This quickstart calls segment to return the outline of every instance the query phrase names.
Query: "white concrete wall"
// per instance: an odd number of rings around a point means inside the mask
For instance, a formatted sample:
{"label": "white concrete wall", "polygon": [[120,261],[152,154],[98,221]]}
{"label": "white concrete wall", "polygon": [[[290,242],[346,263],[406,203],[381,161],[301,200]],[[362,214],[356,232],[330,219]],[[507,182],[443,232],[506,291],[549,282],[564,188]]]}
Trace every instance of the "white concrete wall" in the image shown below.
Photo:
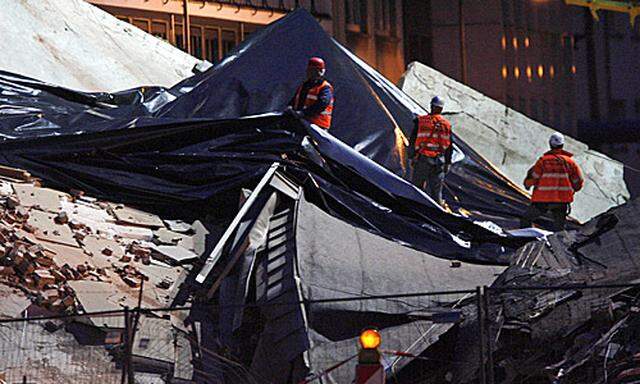
{"label": "white concrete wall", "polygon": [[192,74],[191,70],[198,60],[153,36],[142,31],[81,0],[0,0],[0,69],[31,77],[58,85],[85,91],[117,91],[144,85],[171,86]]}
{"label": "white concrete wall", "polygon": [[[420,63],[411,63],[401,82],[401,89],[428,110],[430,99],[435,95],[443,96],[446,102],[445,113],[454,113],[446,117],[451,120],[454,132],[479,153],[492,163],[509,178],[521,185],[527,171],[544,152],[548,150],[548,139],[553,130],[454,80],[435,70]],[[585,175],[585,188],[577,194],[572,209],[572,216],[581,221],[585,221],[606,210],[622,203],[630,197],[623,178],[623,164],[597,152],[590,150],[586,145],[567,136],[566,149],[574,154]]]}

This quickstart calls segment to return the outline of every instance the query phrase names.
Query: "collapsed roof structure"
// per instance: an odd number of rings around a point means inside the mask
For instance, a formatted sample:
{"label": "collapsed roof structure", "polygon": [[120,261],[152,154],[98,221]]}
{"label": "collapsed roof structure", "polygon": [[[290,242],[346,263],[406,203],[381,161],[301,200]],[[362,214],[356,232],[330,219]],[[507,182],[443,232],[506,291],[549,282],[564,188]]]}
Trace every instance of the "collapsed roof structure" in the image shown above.
{"label": "collapsed roof structure", "polygon": [[[439,95],[447,100],[446,111],[458,135],[509,178],[516,181],[524,180],[527,171],[543,153],[548,150],[548,138],[554,132],[552,128],[547,127],[459,82],[425,65],[416,62],[409,65],[401,81],[400,88],[426,109],[433,95]],[[575,155],[575,159],[582,169],[587,181],[572,205],[572,216],[582,222],[586,221],[599,214],[628,200],[630,195],[623,178],[624,168],[623,164],[591,149],[585,144],[566,136],[566,148]]]}
{"label": "collapsed roof structure", "polygon": [[[637,329],[639,265],[638,261],[639,203],[635,200],[596,217],[579,230],[559,233],[549,237],[548,242],[531,242],[516,252],[511,264],[492,285],[490,306],[487,312],[496,379],[499,383],[538,383],[542,382],[563,383],[629,383],[637,381],[638,341]],[[469,303],[459,309],[469,315],[436,356],[426,352],[425,357],[436,357],[441,359],[437,365],[427,363],[423,360],[414,360],[398,378],[401,383],[426,375],[435,383],[472,383],[479,378],[478,339],[478,321],[474,304]],[[591,285],[601,288],[579,288]]]}
{"label": "collapsed roof structure", "polygon": [[[455,163],[447,179],[446,199],[453,212],[446,211],[405,180],[409,172],[404,151],[413,125],[413,115],[425,111],[388,81],[326,35],[313,18],[301,9],[256,33],[217,66],[169,88],[160,87],[109,94],[79,92],[7,72],[0,72],[0,86],[8,113],[0,116],[0,162],[29,170],[49,184],[64,189],[75,188],[102,199],[128,203],[175,216],[213,216],[221,227],[210,247],[185,240],[199,260],[183,250],[170,252],[159,244],[149,246],[156,262],[193,265],[170,300],[173,306],[204,297],[206,305],[187,320],[205,330],[189,341],[209,350],[225,350],[270,382],[296,382],[327,367],[329,360],[338,360],[356,353],[355,337],[363,326],[376,325],[394,348],[427,355],[440,337],[459,333],[474,322],[467,296],[419,297],[375,301],[331,302],[323,300],[347,295],[366,296],[448,289],[462,290],[491,284],[511,261],[511,255],[532,239],[512,232],[528,202],[527,195],[462,140],[456,140]],[[324,56],[337,95],[333,127],[327,133],[284,111],[311,55]],[[173,348],[162,353],[174,373],[187,371],[195,382],[211,381],[203,373],[179,368],[178,362],[167,360]],[[346,365],[321,379],[331,383],[351,381],[352,366]],[[74,281],[67,285],[78,288],[74,304],[92,303],[92,294],[82,294],[83,285],[101,283]],[[398,377],[411,370],[416,362],[399,358],[392,366]],[[132,214],[126,207],[110,207],[108,216],[126,222]],[[467,318],[461,325],[434,323],[437,315]],[[113,270],[122,280],[133,273],[128,261]],[[162,320],[153,318],[142,333],[147,339]],[[202,356],[201,368],[215,368],[215,358]],[[182,237],[163,231],[153,237],[181,241]],[[99,318],[91,324],[100,328],[119,327]],[[159,220],[138,213],[136,217],[151,226]],[[203,372],[218,375],[219,381],[239,382],[218,372]],[[148,352],[138,350],[140,358],[155,359]],[[167,335],[166,327],[156,334]]]}
{"label": "collapsed roof structure", "polygon": [[36,1],[11,1],[4,3],[0,18],[0,35],[7,37],[0,44],[3,54],[0,58],[0,69],[13,72],[59,86],[94,92],[112,92],[142,86],[170,86],[192,74],[192,68],[201,61],[137,28],[82,0],[40,0]]}

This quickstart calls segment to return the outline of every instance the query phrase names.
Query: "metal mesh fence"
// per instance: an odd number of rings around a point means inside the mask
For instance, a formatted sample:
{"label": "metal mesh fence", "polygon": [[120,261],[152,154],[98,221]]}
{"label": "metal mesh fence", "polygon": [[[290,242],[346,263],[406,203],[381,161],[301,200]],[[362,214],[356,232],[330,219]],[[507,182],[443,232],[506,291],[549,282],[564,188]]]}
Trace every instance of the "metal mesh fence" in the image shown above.
{"label": "metal mesh fence", "polygon": [[100,345],[81,345],[73,334],[66,331],[62,325],[49,321],[27,321],[18,323],[0,323],[0,371],[7,383],[71,383],[75,384],[114,383],[120,383],[121,372],[105,347]]}
{"label": "metal mesh fence", "polygon": [[[559,384],[624,382],[610,380],[637,372],[640,381],[640,284],[622,284],[597,286],[480,287],[475,291],[431,292],[373,297],[340,298],[335,301],[358,300],[403,300],[424,295],[435,301],[454,303],[449,312],[411,315],[412,327],[388,333],[382,347],[383,360],[393,383],[439,383],[456,382],[456,375],[464,375],[468,382],[485,383],[550,383]],[[201,341],[207,332],[189,330],[180,325],[190,309],[168,309],[120,311],[107,315],[103,313],[62,318],[0,319],[0,379],[8,383],[167,383],[174,382],[215,383],[224,382],[259,383],[266,382],[236,360],[223,356],[221,351]],[[354,353],[351,344],[336,343],[349,351],[317,358],[328,369]],[[334,375],[346,370],[343,377],[352,377],[353,365],[342,365],[333,370]],[[320,368],[308,382],[322,382],[323,372]],[[121,329],[101,327],[104,323],[124,325]],[[324,305],[328,300],[318,300],[315,304]]]}

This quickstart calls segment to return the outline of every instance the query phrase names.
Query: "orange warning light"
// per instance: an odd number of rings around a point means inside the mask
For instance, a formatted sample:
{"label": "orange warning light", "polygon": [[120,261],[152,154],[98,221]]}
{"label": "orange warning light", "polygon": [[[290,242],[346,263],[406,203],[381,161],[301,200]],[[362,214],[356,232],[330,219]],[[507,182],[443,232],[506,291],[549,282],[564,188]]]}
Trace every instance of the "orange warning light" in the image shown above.
{"label": "orange warning light", "polygon": [[362,332],[359,338],[359,341],[363,349],[376,349],[380,345],[381,341],[381,337],[378,331],[374,329],[367,329]]}

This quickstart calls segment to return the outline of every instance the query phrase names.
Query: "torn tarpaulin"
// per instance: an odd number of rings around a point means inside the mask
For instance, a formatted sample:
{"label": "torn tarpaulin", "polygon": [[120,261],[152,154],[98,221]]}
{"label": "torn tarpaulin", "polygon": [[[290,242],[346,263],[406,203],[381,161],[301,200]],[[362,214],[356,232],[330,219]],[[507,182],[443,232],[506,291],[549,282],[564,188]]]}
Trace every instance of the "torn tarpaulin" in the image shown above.
{"label": "torn tarpaulin", "polygon": [[[119,94],[90,94],[76,92],[7,73],[0,73],[3,103],[10,112],[0,117],[0,131],[6,140],[25,139],[16,146],[22,151],[20,167],[39,172],[39,176],[59,182],[63,178],[82,184],[82,189],[132,203],[155,205],[179,202],[202,202],[224,189],[250,185],[269,165],[259,162],[267,156],[269,163],[292,147],[286,138],[272,135],[275,125],[289,131],[295,131],[290,122],[271,118],[208,123],[201,119],[233,119],[250,114],[261,114],[284,109],[302,78],[308,55],[320,55],[327,61],[329,78],[336,90],[336,107],[331,134],[352,148],[398,175],[409,179],[405,153],[415,114],[425,113],[419,106],[366,64],[331,39],[305,10],[299,10],[255,33],[216,67],[186,80],[169,90],[157,88],[127,91]],[[481,221],[492,221],[503,227],[516,227],[527,204],[526,196],[463,142],[456,140],[459,159],[448,176],[445,198],[453,210]],[[212,174],[209,170],[215,170],[229,182],[211,182]],[[55,170],[45,163],[56,156],[60,164]],[[62,136],[54,141],[40,140],[46,136]],[[329,156],[328,146],[323,146],[322,153]],[[5,157],[5,162],[15,159],[11,154]],[[39,150],[28,151],[35,145]]]}

